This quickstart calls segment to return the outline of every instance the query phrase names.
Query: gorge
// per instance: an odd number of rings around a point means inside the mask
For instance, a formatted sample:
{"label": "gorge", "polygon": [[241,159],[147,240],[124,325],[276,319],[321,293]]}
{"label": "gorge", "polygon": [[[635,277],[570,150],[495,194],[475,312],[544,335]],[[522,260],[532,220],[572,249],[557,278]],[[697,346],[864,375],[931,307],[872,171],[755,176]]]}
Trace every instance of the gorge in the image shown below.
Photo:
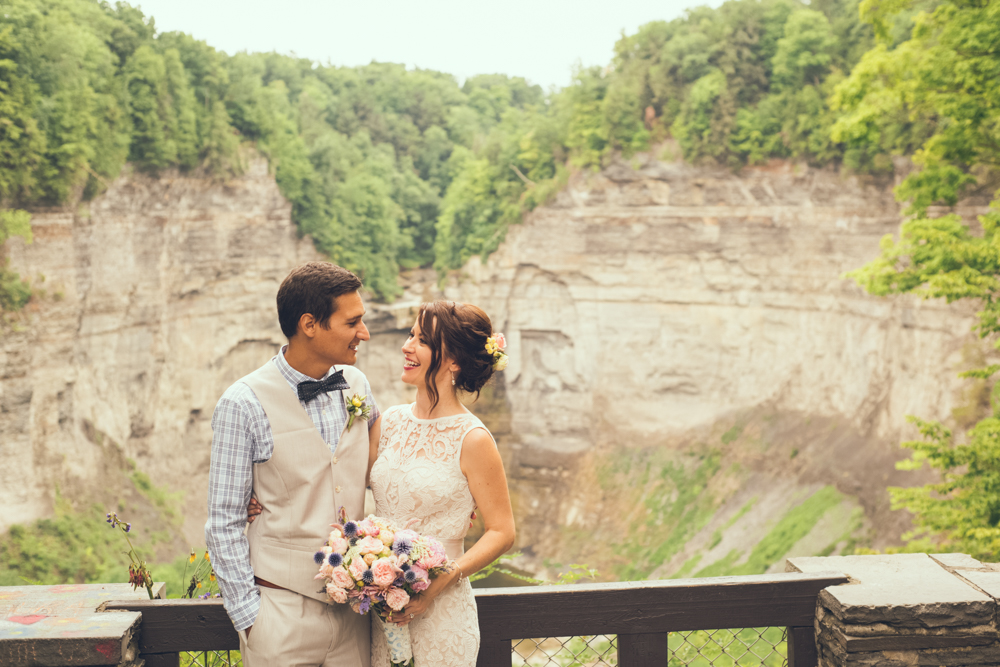
{"label": "gorge", "polygon": [[[404,295],[391,304],[370,303],[371,338],[359,360],[383,406],[410,399],[399,379],[399,349],[419,301],[441,296],[481,304],[508,339],[511,363],[473,407],[495,433],[506,464],[519,526],[517,567],[549,578],[578,562],[597,568],[604,580],[764,571],[788,556],[807,556],[898,544],[909,517],[889,508],[886,486],[922,483],[928,474],[895,471],[908,414],[969,425],[985,411],[983,393],[956,375],[986,358],[989,348],[969,333],[974,311],[960,304],[869,296],[841,275],[875,256],[881,236],[895,232],[901,217],[888,179],[875,180],[778,160],[737,173],[658,158],[659,150],[614,162],[600,172],[576,172],[552,201],[527,215],[485,263],[475,257],[440,286],[427,269],[403,273]],[[225,387],[269,358],[283,342],[274,314],[274,293],[289,268],[320,256],[308,237],[298,238],[290,207],[261,158],[241,176],[222,181],[166,173],[158,178],[126,172],[90,203],[32,211],[33,244],[13,238],[6,245],[12,268],[31,280],[37,294],[25,312],[6,322],[0,344],[0,499],[5,506],[0,529],[52,515],[58,495],[78,508],[118,502],[139,470],[178,505],[177,538],[160,546],[162,558],[177,556],[178,545],[202,543],[212,410]],[[985,202],[970,200],[956,208],[966,218],[985,211]]]}

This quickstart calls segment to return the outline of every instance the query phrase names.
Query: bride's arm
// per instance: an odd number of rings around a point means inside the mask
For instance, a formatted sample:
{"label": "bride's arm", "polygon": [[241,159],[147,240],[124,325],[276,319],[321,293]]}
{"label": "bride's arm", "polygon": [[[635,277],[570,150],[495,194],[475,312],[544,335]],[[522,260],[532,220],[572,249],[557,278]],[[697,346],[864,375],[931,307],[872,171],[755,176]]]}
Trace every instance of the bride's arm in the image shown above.
{"label": "bride's arm", "polygon": [[365,487],[370,487],[370,475],[372,467],[378,455],[378,449],[381,431],[381,414],[373,424],[369,426],[369,453]]}
{"label": "bride's arm", "polygon": [[398,625],[406,625],[411,619],[410,614],[417,615],[423,613],[434,598],[462,576],[467,576],[483,568],[511,548],[515,538],[515,526],[503,463],[493,439],[485,429],[477,428],[469,433],[464,440],[460,461],[461,467],[484,522],[485,532],[470,550],[457,559],[457,568],[437,576],[426,590],[412,599],[402,611]]}

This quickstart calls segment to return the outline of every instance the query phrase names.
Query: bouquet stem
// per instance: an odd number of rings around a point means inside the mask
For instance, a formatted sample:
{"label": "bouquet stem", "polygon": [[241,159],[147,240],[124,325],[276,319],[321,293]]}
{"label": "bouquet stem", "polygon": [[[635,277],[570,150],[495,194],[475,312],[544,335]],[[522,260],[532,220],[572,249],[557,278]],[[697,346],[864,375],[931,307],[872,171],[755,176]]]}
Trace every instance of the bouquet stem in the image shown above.
{"label": "bouquet stem", "polygon": [[410,638],[409,626],[398,626],[383,619],[380,614],[373,614],[378,621],[386,638],[393,667],[415,667]]}

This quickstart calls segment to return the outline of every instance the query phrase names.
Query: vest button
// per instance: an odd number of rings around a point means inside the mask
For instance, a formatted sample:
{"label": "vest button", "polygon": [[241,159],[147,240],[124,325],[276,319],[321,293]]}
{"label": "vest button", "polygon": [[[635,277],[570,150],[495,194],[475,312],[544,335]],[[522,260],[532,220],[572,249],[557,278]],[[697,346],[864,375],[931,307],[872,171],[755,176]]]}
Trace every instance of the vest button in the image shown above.
{"label": "vest button", "polygon": [[334,456],[332,460],[333,464],[337,464],[338,462],[338,457]]}
{"label": "vest button", "polygon": [[340,493],[341,491],[341,486],[337,485],[339,486],[336,486],[335,491],[336,493]]}

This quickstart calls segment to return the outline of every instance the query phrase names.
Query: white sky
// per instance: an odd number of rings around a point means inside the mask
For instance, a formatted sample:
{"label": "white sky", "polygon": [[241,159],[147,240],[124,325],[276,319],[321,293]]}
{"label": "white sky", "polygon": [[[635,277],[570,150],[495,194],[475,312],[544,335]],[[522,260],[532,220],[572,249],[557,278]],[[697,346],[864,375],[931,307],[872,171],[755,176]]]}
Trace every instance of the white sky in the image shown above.
{"label": "white sky", "polygon": [[646,21],[675,19],[687,8],[704,4],[719,5],[720,1],[690,0],[509,0],[501,3],[478,0],[243,0],[130,0],[154,17],[158,31],[181,30],[231,54],[242,50],[291,53],[320,62],[352,66],[378,60],[453,73],[460,80],[479,73],[501,73],[523,77],[546,88],[568,85],[574,64],[608,65],[622,29],[631,34]]}

